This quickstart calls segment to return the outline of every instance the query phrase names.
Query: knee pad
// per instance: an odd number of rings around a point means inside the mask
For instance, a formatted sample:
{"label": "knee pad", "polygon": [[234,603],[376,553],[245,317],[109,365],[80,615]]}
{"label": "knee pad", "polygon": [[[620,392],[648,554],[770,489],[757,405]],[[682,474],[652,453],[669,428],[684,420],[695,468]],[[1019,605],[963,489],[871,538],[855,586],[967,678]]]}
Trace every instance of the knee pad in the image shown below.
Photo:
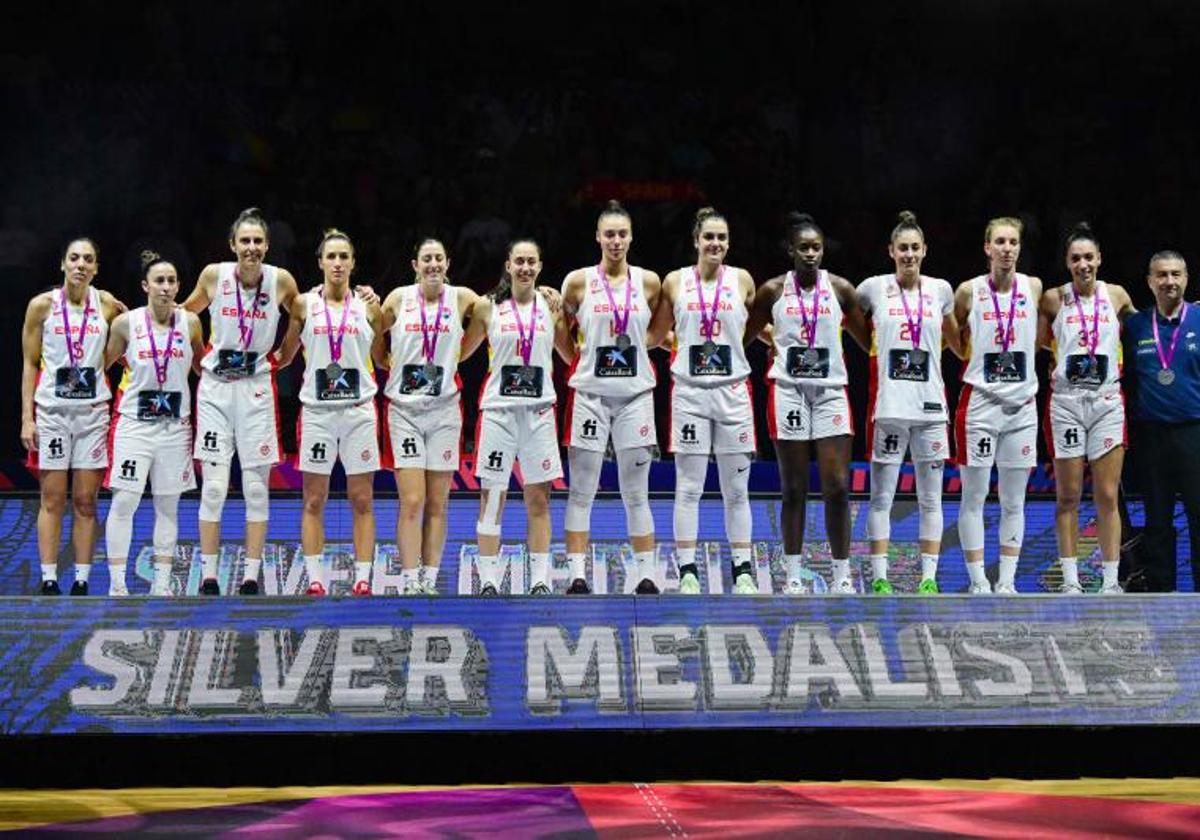
{"label": "knee pad", "polygon": [[153,535],[154,553],[155,557],[174,557],[178,534],[177,511],[179,495],[154,495],[155,521]]}
{"label": "knee pad", "polygon": [[989,487],[991,471],[990,467],[961,466],[960,471],[962,486],[960,509],[958,519],[958,529],[961,547],[965,550],[983,550],[985,539],[983,519],[983,510]]}
{"label": "knee pad", "polygon": [[226,463],[203,462],[201,495],[199,509],[199,520],[205,522],[220,522],[222,510],[227,496],[230,477],[230,465]]}
{"label": "knee pad", "polygon": [[257,467],[242,469],[242,490],[246,511],[246,522],[267,522],[269,518],[269,475],[271,467],[267,464]]}
{"label": "knee pad", "polygon": [[501,525],[499,516],[503,490],[500,486],[493,486],[483,485],[488,492],[488,496],[486,502],[482,504],[479,518],[476,525],[476,530],[479,535],[500,537],[501,531]]}
{"label": "knee pad", "polygon": [[698,455],[676,454],[676,481],[675,500],[673,509],[674,535],[677,541],[694,541],[698,532],[698,505],[703,492],[708,463],[708,456]]}
{"label": "knee pad", "polygon": [[1020,549],[1022,544],[1025,527],[1025,501],[1029,472],[1026,468],[1009,468],[999,470],[999,492],[1001,507],[1000,530],[1000,546]]}
{"label": "knee pad", "polygon": [[944,471],[941,462],[918,462],[914,464],[916,476],[916,486],[919,509],[919,540],[942,540],[944,524],[942,506],[942,482]]}
{"label": "knee pad", "polygon": [[570,483],[564,524],[565,530],[576,532],[586,532],[590,530],[590,517],[603,463],[603,453],[571,447],[568,453],[570,472]]}
{"label": "knee pad", "polygon": [[654,533],[654,525],[649,503],[648,484],[650,465],[654,454],[649,446],[617,451],[618,474],[621,495],[626,514],[628,530],[631,536],[646,536]]}
{"label": "knee pad", "polygon": [[751,458],[748,453],[718,454],[717,460],[724,505],[724,515],[727,539],[732,543],[745,543],[751,540],[752,525],[748,489]]}
{"label": "knee pad", "polygon": [[900,465],[896,463],[870,462],[871,489],[868,513],[867,536],[869,540],[890,540],[890,516],[895,494]]}
{"label": "knee pad", "polygon": [[114,490],[108,516],[105,525],[105,539],[106,553],[110,559],[122,559],[128,557],[132,531],[132,519],[141,498],[141,494],[126,490]]}

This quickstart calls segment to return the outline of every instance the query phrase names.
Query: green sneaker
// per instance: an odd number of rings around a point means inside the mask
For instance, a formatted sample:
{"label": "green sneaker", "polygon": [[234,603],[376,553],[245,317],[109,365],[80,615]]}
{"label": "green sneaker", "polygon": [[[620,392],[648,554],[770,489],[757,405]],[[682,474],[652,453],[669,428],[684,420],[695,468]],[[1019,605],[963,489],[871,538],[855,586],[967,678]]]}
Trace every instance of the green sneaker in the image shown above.
{"label": "green sneaker", "polygon": [[940,590],[935,579],[922,579],[917,590],[918,594],[939,594]]}
{"label": "green sneaker", "polygon": [[690,572],[686,572],[680,577],[679,592],[685,595],[697,595],[701,594],[701,587],[697,576]]}
{"label": "green sneaker", "polygon": [[872,582],[872,589],[874,594],[885,595],[893,594],[894,590],[890,582],[885,579],[877,579]]}

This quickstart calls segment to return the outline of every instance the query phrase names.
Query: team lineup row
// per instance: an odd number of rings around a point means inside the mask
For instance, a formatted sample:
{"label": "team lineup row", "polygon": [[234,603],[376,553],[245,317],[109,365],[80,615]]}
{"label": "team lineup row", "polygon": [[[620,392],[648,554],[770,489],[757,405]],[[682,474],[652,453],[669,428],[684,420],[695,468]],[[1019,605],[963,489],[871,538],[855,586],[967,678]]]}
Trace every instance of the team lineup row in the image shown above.
{"label": "team lineup row", "polygon": [[[274,374],[304,349],[298,445],[303,482],[302,551],[311,595],[325,595],[324,513],[333,461],[343,463],[353,520],[357,595],[370,595],[375,540],[371,474],[391,462],[400,494],[398,537],[404,594],[433,593],[446,538],[446,506],[460,448],[462,413],[458,364],[487,340],[490,366],[480,394],[476,470],[481,486],[477,532],[482,593],[499,590],[501,514],[514,461],[522,467],[533,594],[549,594],[550,484],[562,476],[552,365],[556,351],[570,366],[565,436],[571,475],[564,534],[574,595],[589,592],[585,569],[592,506],[606,452],[614,456],[642,595],[659,591],[647,481],[657,442],[650,348],[668,347],[672,380],[670,435],[676,474],[673,525],[682,594],[701,591],[695,562],[699,504],[709,459],[717,461],[735,592],[754,592],[748,471],[756,447],[746,346],[758,339],[770,343],[768,423],[778,456],[788,593],[805,591],[802,551],[810,458],[816,456],[833,564],[832,592],[851,593],[848,479],[852,427],[842,335],[843,328],[871,357],[866,431],[872,461],[868,533],[872,591],[885,595],[891,507],[905,451],[915,464],[923,593],[935,593],[942,531],[942,467],[951,454],[941,356],[947,348],[966,361],[954,428],[963,489],[958,528],[973,594],[994,591],[984,571],[983,507],[996,466],[1000,504],[998,593],[1012,593],[1024,530],[1024,491],[1036,457],[1036,350],[1054,351],[1047,426],[1058,486],[1057,529],[1065,592],[1080,593],[1075,554],[1085,459],[1091,465],[1104,575],[1102,593],[1116,593],[1120,533],[1117,498],[1125,435],[1120,328],[1135,309],[1122,286],[1099,281],[1100,245],[1086,224],[1072,230],[1064,243],[1069,282],[1053,289],[1017,270],[1022,224],[1014,218],[993,219],[984,232],[987,272],[957,286],[920,273],[928,246],[913,213],[901,213],[887,245],[895,270],[854,284],[822,268],[825,236],[810,215],[791,214],[785,236],[792,269],[757,286],[747,271],[728,265],[730,226],[710,207],[697,213],[693,234],[698,261],[663,277],[629,263],[632,217],[611,201],[597,219],[598,264],[569,272],[559,291],[538,286],[543,254],[532,239],[511,242],[501,283],[486,296],[448,282],[449,258],[441,241],[424,239],[414,251],[415,281],[380,298],[371,287],[350,285],[356,257],[348,234],[327,230],[316,251],[322,286],[302,293],[289,271],[267,264],[268,226],[254,207],[241,213],[229,229],[234,261],[208,265],[182,305],[176,268],[156,254],[143,255],[145,306],[131,310],[91,284],[98,270],[98,249],[86,237],[69,242],[62,261],[63,284],[30,301],[23,330],[22,442],[38,463],[41,488],[38,535],[44,594],[58,594],[57,559],[70,480],[76,577],[71,594],[85,594],[97,531],[95,504],[101,482],[113,492],[105,533],[112,595],[123,595],[134,514],[149,478],[154,502],[155,593],[166,594],[176,545],[178,496],[196,486],[195,461],[201,469],[200,536],[204,594],[216,595],[220,520],[236,452],[246,510],[246,566],[240,594],[256,594],[269,513],[268,472],[281,458]],[[1178,253],[1161,251],[1150,261],[1150,286],[1185,310],[1186,266]],[[1154,319],[1160,386],[1170,389],[1181,327],[1161,337]],[[376,366],[390,370],[382,391],[386,426],[378,428]],[[124,371],[114,400],[105,371],[120,360]],[[188,376],[199,373],[194,409]],[[207,342],[197,314],[209,310]]]}

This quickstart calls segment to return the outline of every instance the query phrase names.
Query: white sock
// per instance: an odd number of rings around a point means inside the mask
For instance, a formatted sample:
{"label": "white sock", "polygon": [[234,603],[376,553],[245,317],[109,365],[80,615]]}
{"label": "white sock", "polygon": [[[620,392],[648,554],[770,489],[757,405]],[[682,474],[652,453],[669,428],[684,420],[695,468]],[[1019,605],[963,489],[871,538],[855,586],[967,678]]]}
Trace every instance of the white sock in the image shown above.
{"label": "white sock", "polygon": [[935,580],[938,566],[939,558],[937,554],[921,553],[922,580]]}
{"label": "white sock", "polygon": [[802,564],[802,555],[798,554],[785,554],[784,558],[787,569],[787,575],[790,580],[798,580],[801,578]]}
{"label": "white sock", "polygon": [[999,574],[999,582],[1010,584],[1014,584],[1019,557],[1014,555],[1004,555],[1000,555]]}
{"label": "white sock", "polygon": [[1062,576],[1064,584],[1072,584],[1079,585],[1078,574],[1078,562],[1076,557],[1061,557],[1060,561],[1062,572]]}
{"label": "white sock", "polygon": [[567,557],[569,565],[569,574],[572,580],[586,578],[586,554],[582,552],[576,553],[568,553]]}
{"label": "white sock", "polygon": [[78,563],[75,567],[75,579],[79,582],[87,583],[89,579],[91,568],[91,563]]}
{"label": "white sock", "polygon": [[1105,587],[1113,587],[1118,585],[1119,561],[1103,561],[1102,565],[1103,581],[1102,585]]}
{"label": "white sock", "polygon": [[649,579],[657,582],[656,551],[652,551],[635,552],[634,557],[639,580],[645,579]]}
{"label": "white sock", "polygon": [[885,554],[871,554],[870,559],[872,570],[872,580],[887,580],[888,556]]}
{"label": "white sock", "polygon": [[991,585],[987,579],[984,562],[981,560],[977,562],[967,562],[966,565],[972,585]]}
{"label": "white sock", "polygon": [[400,572],[400,584],[402,593],[408,588],[409,584],[414,584],[418,581],[420,572],[419,568],[402,568]]}
{"label": "white sock", "polygon": [[261,564],[261,558],[245,558],[244,565],[243,580],[252,581],[257,581],[260,572]]}
{"label": "white sock", "polygon": [[850,564],[850,560],[847,558],[832,558],[832,571],[834,580],[847,580],[851,577]]}
{"label": "white sock", "polygon": [[155,558],[154,563],[154,576],[152,585],[153,589],[152,594],[165,597],[172,596],[171,583],[172,561],[168,559]]}
{"label": "white sock", "polygon": [[218,569],[218,555],[214,554],[201,554],[202,564],[202,577],[205,579],[216,578]]}
{"label": "white sock", "polygon": [[498,589],[500,588],[499,571],[499,560],[498,556],[492,555],[480,555],[478,559],[478,569],[481,587],[488,582]]}
{"label": "white sock", "polygon": [[421,572],[425,580],[436,586],[440,565],[425,565],[421,567]]}
{"label": "white sock", "polygon": [[538,552],[536,553],[530,552],[530,587],[539,583],[549,585],[550,567],[549,552]]}
{"label": "white sock", "polygon": [[356,581],[370,581],[371,575],[372,565],[371,561],[359,561],[355,560],[355,567]]}
{"label": "white sock", "polygon": [[696,553],[697,550],[695,546],[689,547],[676,547],[677,564],[681,566],[695,563]]}
{"label": "white sock", "polygon": [[303,555],[303,560],[310,584],[315,583],[320,583],[324,586],[324,570],[323,555]]}
{"label": "white sock", "polygon": [[42,581],[57,581],[57,564],[41,564]]}
{"label": "white sock", "polygon": [[129,594],[127,588],[125,579],[127,562],[126,558],[110,559],[109,564],[110,581],[109,596],[125,596]]}

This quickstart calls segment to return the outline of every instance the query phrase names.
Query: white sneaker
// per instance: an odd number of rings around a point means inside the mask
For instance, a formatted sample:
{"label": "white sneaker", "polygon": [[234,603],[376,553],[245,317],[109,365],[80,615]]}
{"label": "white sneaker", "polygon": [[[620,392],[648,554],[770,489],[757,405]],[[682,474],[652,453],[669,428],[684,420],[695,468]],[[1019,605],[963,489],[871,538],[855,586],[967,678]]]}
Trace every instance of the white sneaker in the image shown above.
{"label": "white sneaker", "polygon": [[803,595],[807,593],[807,589],[803,581],[799,579],[789,579],[785,587],[784,592],[788,595]]}
{"label": "white sneaker", "polygon": [[424,594],[422,585],[419,580],[411,579],[405,585],[402,594],[406,596],[412,596]]}
{"label": "white sneaker", "polygon": [[1098,594],[1103,595],[1113,595],[1124,594],[1124,591],[1119,584],[1111,584],[1109,585],[1105,585],[1101,587]]}
{"label": "white sneaker", "polygon": [[1079,595],[1083,594],[1083,590],[1081,584],[1077,581],[1070,582],[1064,581],[1059,588],[1058,593],[1068,595]]}
{"label": "white sneaker", "polygon": [[697,595],[701,593],[701,587],[697,575],[690,572],[686,572],[681,576],[679,586],[679,593],[687,595]]}
{"label": "white sneaker", "polygon": [[857,593],[851,578],[847,577],[843,578],[835,579],[830,591],[835,594],[842,595],[852,595]]}
{"label": "white sneaker", "polygon": [[974,595],[985,594],[992,594],[992,588],[990,582],[984,582],[982,583],[972,583],[967,593]]}
{"label": "white sneaker", "polygon": [[756,582],[752,575],[744,573],[737,576],[734,586],[734,592],[737,594],[758,594],[759,590]]}
{"label": "white sneaker", "polygon": [[1001,582],[997,582],[993,590],[995,594],[1008,595],[1017,595],[1018,593],[1013,583]]}
{"label": "white sneaker", "polygon": [[435,595],[439,594],[436,584],[436,580],[428,578],[422,578],[419,584],[421,594],[430,595]]}

